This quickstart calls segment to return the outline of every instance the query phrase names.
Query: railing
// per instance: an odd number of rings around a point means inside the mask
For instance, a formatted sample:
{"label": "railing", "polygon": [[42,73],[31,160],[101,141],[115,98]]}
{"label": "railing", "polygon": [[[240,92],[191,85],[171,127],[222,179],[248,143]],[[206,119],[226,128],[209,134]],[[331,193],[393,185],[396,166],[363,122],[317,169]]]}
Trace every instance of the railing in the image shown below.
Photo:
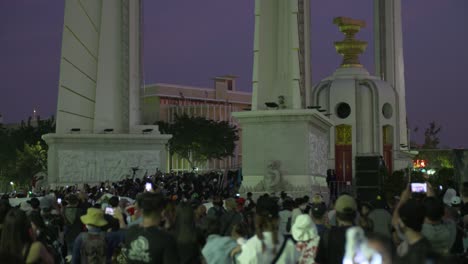
{"label": "railing", "polygon": [[351,182],[339,181],[332,181],[328,182],[330,202],[336,199],[340,194],[344,192],[354,195],[354,188]]}

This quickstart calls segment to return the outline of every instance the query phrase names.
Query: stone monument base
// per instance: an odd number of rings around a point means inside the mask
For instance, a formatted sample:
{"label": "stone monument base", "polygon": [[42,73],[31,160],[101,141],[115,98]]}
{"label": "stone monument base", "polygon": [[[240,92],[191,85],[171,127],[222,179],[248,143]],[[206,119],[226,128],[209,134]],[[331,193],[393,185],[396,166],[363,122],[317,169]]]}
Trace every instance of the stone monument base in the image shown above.
{"label": "stone monument base", "polygon": [[282,190],[295,197],[306,195],[311,195],[318,192],[327,195],[328,191],[326,180],[327,165],[329,156],[328,145],[329,130],[334,124],[325,116],[316,110],[310,109],[287,109],[283,110],[272,110],[241,112],[233,113],[234,117],[239,120],[242,128],[242,163],[243,181],[240,193],[252,192],[257,196],[264,193],[274,193],[279,194]]}
{"label": "stone monument base", "polygon": [[137,169],[135,173],[135,177],[141,177],[146,174],[149,175],[155,174],[156,170],[166,171],[166,144],[172,135],[162,135],[158,133],[140,134],[62,134],[48,134],[43,136],[43,138],[49,146],[48,155],[48,171],[47,182],[50,187],[85,183],[94,184],[109,180],[110,181],[116,181],[132,177],[134,172],[133,168]]}

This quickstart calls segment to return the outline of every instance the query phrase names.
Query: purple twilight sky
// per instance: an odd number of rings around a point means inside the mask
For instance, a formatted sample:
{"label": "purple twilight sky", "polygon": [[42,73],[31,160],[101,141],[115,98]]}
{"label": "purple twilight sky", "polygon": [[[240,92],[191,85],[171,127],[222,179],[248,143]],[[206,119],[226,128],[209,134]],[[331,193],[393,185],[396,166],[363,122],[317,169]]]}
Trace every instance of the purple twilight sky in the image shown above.
{"label": "purple twilight sky", "polygon": [[[234,74],[239,76],[238,89],[246,91],[251,91],[254,0],[221,1],[217,0],[144,0],[144,51],[145,83],[163,82],[208,87],[212,86],[211,78],[217,75]],[[403,0],[403,21],[407,109],[411,128],[420,127],[419,132],[411,136],[421,143],[424,129],[432,119],[442,125],[441,146],[468,148],[468,139],[465,135],[468,130],[468,112],[466,104],[468,100],[468,53],[466,46],[468,39],[468,0],[441,0],[407,1]],[[17,122],[28,117],[35,107],[43,118],[55,114],[56,110],[64,0],[35,1],[31,0],[0,0],[0,111],[6,123]],[[342,35],[332,23],[332,19],[337,16],[347,16],[367,20],[368,26],[357,36],[363,40],[369,41],[369,46],[361,61],[373,74],[373,0],[312,0],[312,74],[314,83],[332,73],[342,60],[334,50],[333,41],[342,39]]]}

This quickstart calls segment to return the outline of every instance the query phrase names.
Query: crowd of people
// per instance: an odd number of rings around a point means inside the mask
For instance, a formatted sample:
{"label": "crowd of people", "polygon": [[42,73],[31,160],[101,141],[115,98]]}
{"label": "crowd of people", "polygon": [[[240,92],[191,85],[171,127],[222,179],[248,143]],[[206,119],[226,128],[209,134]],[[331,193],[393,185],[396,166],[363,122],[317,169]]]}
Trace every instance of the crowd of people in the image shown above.
{"label": "crowd of people", "polygon": [[193,173],[179,174],[165,174],[159,173],[154,176],[84,187],[68,186],[57,190],[47,191],[16,206],[11,206],[11,199],[6,195],[0,199],[0,263],[7,263],[236,263],[443,263],[463,263],[468,245],[465,235],[468,224],[468,184],[461,189],[435,190],[428,184],[425,193],[412,193],[409,185],[400,195],[391,201],[379,194],[371,201],[357,201],[351,194],[342,193],[333,201],[326,201],[320,193],[302,197],[291,197],[285,192],[256,194],[248,193],[243,197],[236,193],[239,183],[237,174],[222,175],[217,173],[198,175]]}

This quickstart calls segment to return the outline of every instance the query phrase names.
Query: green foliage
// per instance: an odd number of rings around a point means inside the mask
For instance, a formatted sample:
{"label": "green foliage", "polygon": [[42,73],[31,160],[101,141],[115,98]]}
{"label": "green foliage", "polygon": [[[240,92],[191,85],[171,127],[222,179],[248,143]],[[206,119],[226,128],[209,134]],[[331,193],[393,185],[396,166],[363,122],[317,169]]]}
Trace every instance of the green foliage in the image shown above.
{"label": "green foliage", "polygon": [[434,149],[438,148],[440,141],[439,135],[441,130],[441,126],[436,124],[433,120],[429,125],[429,127],[425,130],[424,137],[425,135],[424,142],[424,143],[422,147],[426,149]]}
{"label": "green foliage", "polygon": [[451,150],[427,150],[421,149],[418,154],[415,158],[415,159],[426,160],[428,168],[453,168],[454,166],[454,160],[453,151]]}
{"label": "green foliage", "polygon": [[175,153],[187,161],[194,167],[198,164],[202,164],[208,160],[215,159],[222,159],[229,156],[233,156],[235,148],[235,143],[239,138],[237,134],[237,128],[224,121],[219,122],[206,119],[202,117],[190,117],[187,115],[176,116],[174,123],[157,122],[159,128],[162,134],[172,134],[173,136],[169,141],[169,150],[171,154]]}
{"label": "green foliage", "polygon": [[21,184],[28,184],[33,176],[38,172],[47,170],[47,146],[41,137],[45,134],[55,132],[55,120],[53,116],[52,118],[45,120],[37,119],[33,126],[31,117],[27,122],[23,121],[20,126],[13,128],[6,128],[0,125],[0,177],[3,182],[12,180]]}
{"label": "green foliage", "polygon": [[25,184],[29,182],[34,175],[40,172],[47,172],[47,151],[42,146],[40,142],[35,143],[37,144],[30,145],[25,143],[22,151],[17,150],[16,160],[15,176],[15,181]]}

